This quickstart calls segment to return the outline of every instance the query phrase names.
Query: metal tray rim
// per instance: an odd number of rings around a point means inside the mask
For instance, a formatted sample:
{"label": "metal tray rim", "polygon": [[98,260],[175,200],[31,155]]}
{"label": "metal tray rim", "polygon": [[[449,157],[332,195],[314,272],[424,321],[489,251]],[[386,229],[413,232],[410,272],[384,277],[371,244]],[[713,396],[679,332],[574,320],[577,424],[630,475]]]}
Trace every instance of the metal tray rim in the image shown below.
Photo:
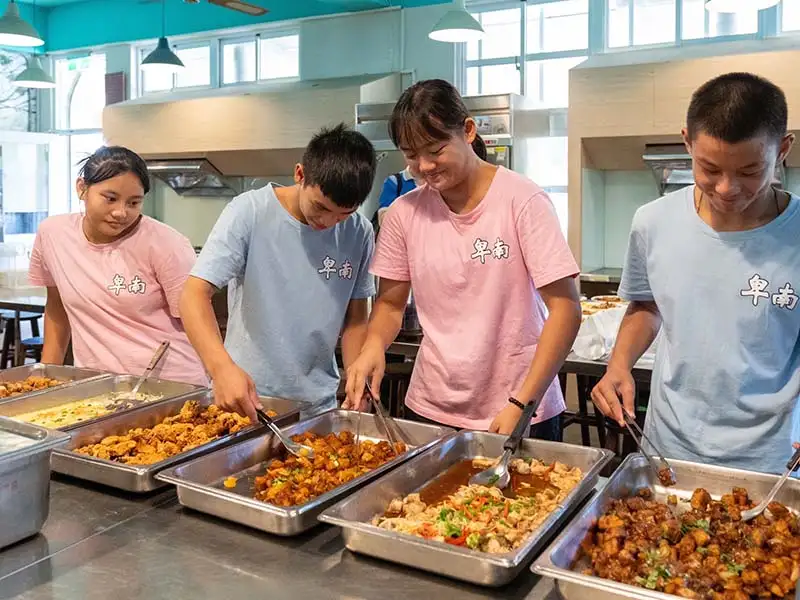
{"label": "metal tray rim", "polygon": [[[160,471],[194,459],[234,442],[254,437],[257,432],[266,427],[260,424],[255,424],[243,430],[217,438],[206,443],[158,462],[147,465],[131,465],[82,454],[72,450],[54,449],[53,453],[68,460],[97,466],[102,469],[112,468],[117,471],[124,471],[136,477],[147,477],[151,475],[155,476]],[[180,395],[162,399],[133,409],[129,411],[121,411],[94,420],[81,423],[81,427],[92,425],[124,414],[128,416],[143,409],[147,409],[167,401],[176,402],[182,399],[189,399],[194,396],[199,395],[205,396],[209,390],[205,388],[200,389]],[[294,409],[274,418],[278,423],[299,414],[302,409],[298,402]],[[70,429],[70,433],[75,433],[80,427]]]}
{"label": "metal tray rim", "polygon": [[[287,519],[297,518],[311,511],[318,510],[320,505],[327,503],[350,491],[353,487],[360,486],[367,479],[379,478],[385,472],[426,452],[457,433],[447,426],[437,426],[447,432],[443,436],[417,447],[350,481],[303,504],[292,507],[280,507],[222,489],[214,488],[181,478],[176,472],[178,468],[187,466],[191,462],[205,457],[196,457],[191,461],[183,461],[181,465],[175,465],[155,475],[156,479],[206,495],[221,495],[227,499],[235,500],[237,504],[243,505]],[[297,422],[281,428],[281,432],[305,426],[306,428],[289,435],[305,432],[325,415],[342,412],[343,409],[334,408],[306,420]],[[252,436],[248,441],[264,436]],[[267,429],[264,435],[272,435]]]}
{"label": "metal tray rim", "polygon": [[[61,390],[87,383],[92,383],[109,378],[114,377],[114,374],[93,369],[75,368],[77,369],[96,372],[98,374],[82,379],[67,381],[58,385],[29,392],[15,396],[5,398],[0,400],[0,406],[9,403],[23,399],[27,399],[57,390]],[[63,367],[67,365],[52,365],[49,363],[37,363],[23,366],[27,367],[35,367],[41,365],[45,367],[50,366],[56,366]],[[7,380],[0,379],[0,383]]]}
{"label": "metal tray rim", "polygon": [[[488,554],[465,548],[452,546],[442,542],[431,541],[408,534],[385,530],[368,523],[357,521],[351,521],[329,514],[337,511],[341,505],[354,499],[357,494],[367,494],[372,487],[378,485],[380,481],[372,482],[356,493],[329,508],[318,516],[319,520],[333,525],[390,540],[396,544],[405,544],[425,548],[438,552],[453,553],[466,557],[479,558],[484,562],[503,568],[510,569],[516,567],[527,558],[527,554],[540,541],[536,533],[544,532],[589,495],[599,479],[599,473],[613,456],[612,452],[606,449],[594,448],[601,456],[583,477],[580,482],[568,495],[556,510],[552,511],[548,516],[537,528],[523,545],[512,551],[501,554]],[[428,449],[425,453],[421,453],[410,460],[408,466],[413,467],[413,462],[422,462],[422,456],[433,449]],[[475,432],[463,430],[447,438],[464,437]]]}
{"label": "metal tray rim", "polygon": [[[600,503],[608,502],[611,498],[610,494],[602,490],[581,509],[531,565],[530,570],[537,575],[549,577],[557,581],[563,581],[632,598],[645,598],[649,600],[674,600],[675,596],[668,594],[581,573],[556,566],[552,561],[551,555],[572,532],[573,524],[580,521]],[[756,475],[776,482],[781,476],[766,473],[683,460],[672,459],[670,464],[700,467],[705,471],[720,474],[742,474],[748,476]],[[608,479],[607,486],[609,486],[617,479],[625,476],[626,471],[634,461],[646,460],[642,453],[636,452],[628,455]],[[786,484],[800,486],[800,480],[789,479]]]}
{"label": "metal tray rim", "polygon": [[29,429],[34,430],[30,433],[44,433],[44,437],[35,441],[33,444],[0,455],[0,464],[20,458],[25,457],[52,450],[58,446],[65,444],[70,440],[69,434],[56,430],[52,430],[35,425],[18,421],[7,417],[0,416],[0,424],[6,423],[11,429]]}

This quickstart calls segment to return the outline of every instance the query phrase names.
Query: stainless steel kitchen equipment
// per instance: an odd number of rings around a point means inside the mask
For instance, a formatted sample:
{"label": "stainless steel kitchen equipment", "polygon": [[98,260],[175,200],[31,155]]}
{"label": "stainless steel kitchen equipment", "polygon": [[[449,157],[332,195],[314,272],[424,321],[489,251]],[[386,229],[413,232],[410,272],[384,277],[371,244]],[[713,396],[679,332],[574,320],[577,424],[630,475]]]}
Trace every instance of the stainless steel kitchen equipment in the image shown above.
{"label": "stainless steel kitchen equipment", "polygon": [[[112,399],[122,393],[130,391],[139,378],[132,375],[111,375],[105,377],[77,382],[71,385],[50,389],[34,395],[10,399],[0,404],[0,415],[13,418],[29,412],[61,406],[66,404],[107,394]],[[206,390],[194,384],[155,379],[146,379],[139,390],[144,393],[162,397],[147,404],[159,403],[168,399]],[[89,420],[58,428],[62,431],[69,431],[95,423],[130,410],[126,405],[122,404],[120,410]]]}
{"label": "stainless steel kitchen equipment", "polygon": [[418,491],[450,467],[464,459],[500,455],[507,436],[482,432],[463,431],[444,440],[433,448],[327,510],[319,517],[321,521],[341,527],[346,547],[351,551],[413,567],[484,586],[500,586],[512,580],[544,545],[560,525],[591,492],[598,481],[600,469],[613,457],[608,450],[530,439],[523,440],[520,455],[530,456],[546,462],[558,461],[582,469],[583,479],[564,501],[516,551],[510,553],[494,555],[389,531],[370,524],[372,517],[383,513],[393,499]]}
{"label": "stainless steel kitchen equipment", "polygon": [[40,394],[65,387],[78,382],[83,382],[111,377],[111,374],[96,370],[80,368],[71,366],[37,363],[0,370],[0,386],[4,382],[16,382],[23,381],[29,377],[43,377],[63,381],[63,384],[40,390],[36,390],[15,396],[0,399],[0,403],[11,401]]}
{"label": "stainless steel kitchen equipment", "polygon": [[[159,424],[167,417],[178,414],[186,401],[196,399],[201,406],[210,406],[213,402],[213,395],[205,390],[146,405],[72,430],[70,443],[52,453],[51,464],[52,471],[131,492],[147,492],[164,487],[166,483],[155,478],[156,473],[171,466],[256,434],[260,426],[255,425],[237,433],[221,437],[208,443],[150,465],[130,465],[97,458],[76,452],[75,449],[98,442],[107,436],[122,435],[137,427],[148,428]],[[305,403],[279,398],[259,397],[263,410],[273,410],[279,415],[274,419],[281,424],[296,422]]]}
{"label": "stainless steel kitchen equipment", "polygon": [[[449,428],[399,420],[398,424],[409,443],[408,451],[376,469],[353,480],[302,505],[285,508],[272,505],[254,499],[253,484],[255,477],[264,473],[265,463],[282,455],[280,441],[271,433],[233,445],[159,473],[157,479],[177,485],[179,503],[187,507],[260,530],[284,536],[296,535],[316,526],[319,514],[337,500],[437,444],[454,433]],[[291,436],[309,431],[323,436],[333,432],[355,431],[360,417],[362,442],[367,439],[374,441],[385,439],[375,415],[343,410],[332,410],[283,429],[284,434]],[[226,489],[222,482],[230,477],[237,479],[236,488]]]}
{"label": "stainless steel kitchen equipment", "polygon": [[142,403],[137,400],[137,395],[144,381],[151,376],[151,374],[163,357],[170,345],[168,340],[161,343],[156,350],[145,370],[136,382],[131,390],[126,392],[122,392],[117,398],[117,400],[128,400],[131,406]]}
{"label": "stainless steel kitchen equipment", "polygon": [[41,530],[49,514],[50,463],[50,453],[52,449],[69,441],[69,436],[63,433],[0,417],[0,435],[7,437],[26,438],[25,444],[13,449],[0,450],[0,549],[36,534]]}
{"label": "stainless steel kitchen equipment", "polygon": [[[695,488],[705,488],[716,500],[735,487],[746,488],[753,499],[757,500],[769,493],[778,476],[672,459],[671,464],[677,474],[678,486],[663,487],[642,455],[636,453],[628,456],[610,478],[600,493],[594,496],[558,537],[534,563],[532,569],[535,573],[555,579],[560,598],[567,600],[583,600],[588,597],[597,600],[624,598],[663,600],[674,600],[676,596],[625,584],[581,573],[587,565],[580,555],[581,544],[612,500],[629,496],[641,487],[649,487],[654,493],[654,500],[665,501],[668,494],[676,494],[681,500],[690,498]],[[792,509],[800,509],[800,481],[791,477],[777,496],[777,500]],[[678,507],[685,503],[679,500]]]}
{"label": "stainless steel kitchen equipment", "polygon": [[800,465],[800,449],[797,449],[786,465],[786,469],[782,476],[775,484],[763,500],[753,508],[741,512],[741,521],[750,521],[764,512],[783,486],[788,478]]}

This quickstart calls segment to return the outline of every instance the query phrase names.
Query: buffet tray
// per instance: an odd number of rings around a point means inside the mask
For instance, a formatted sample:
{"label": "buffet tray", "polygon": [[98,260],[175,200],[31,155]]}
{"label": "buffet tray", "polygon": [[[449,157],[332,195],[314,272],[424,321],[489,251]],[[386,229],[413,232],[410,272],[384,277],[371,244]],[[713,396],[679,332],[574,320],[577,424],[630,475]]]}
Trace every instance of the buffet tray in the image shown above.
{"label": "buffet tray", "polygon": [[[180,503],[187,507],[271,533],[286,536],[296,535],[318,524],[317,516],[327,507],[367,482],[373,480],[402,463],[432,447],[454,433],[450,428],[402,420],[394,420],[408,446],[408,451],[379,467],[301,505],[290,507],[280,507],[254,499],[254,478],[266,472],[264,463],[285,453],[279,440],[270,431],[253,439],[225,448],[158,474],[159,480],[176,484]],[[359,412],[334,409],[281,430],[289,436],[309,431],[321,436],[344,431],[356,432]],[[374,414],[361,413],[360,440],[387,440],[386,436]],[[237,486],[227,490],[222,483],[229,475],[238,478]]]}
{"label": "buffet tray", "polygon": [[33,444],[20,449],[0,454],[0,525],[0,549],[15,543],[39,532],[47,519],[49,512],[50,501],[49,497],[50,475],[49,461],[51,448],[68,443],[69,438],[67,434],[0,417],[0,430],[10,432],[34,440]]}
{"label": "buffet tray", "polygon": [[[234,434],[227,435],[159,462],[148,465],[131,465],[98,458],[75,452],[77,448],[96,443],[109,435],[122,435],[137,427],[148,428],[160,423],[167,417],[178,414],[187,400],[197,400],[202,407],[213,404],[213,396],[207,389],[195,393],[147,404],[129,411],[120,413],[71,430],[71,440],[65,447],[52,452],[51,469],[56,472],[131,492],[149,492],[169,485],[155,478],[155,473],[179,463],[204,454],[255,434],[262,426],[258,424]],[[273,419],[276,423],[285,424],[297,421],[305,403],[281,398],[259,397],[262,409],[275,411],[279,415]]]}
{"label": "buffet tray", "polygon": [[78,368],[73,366],[36,363],[0,370],[0,385],[4,382],[14,382],[23,381],[31,376],[44,377],[64,381],[61,385],[50,387],[0,399],[0,406],[5,403],[39,395],[89,381],[110,377],[109,373],[92,369]]}
{"label": "buffet tray", "polygon": [[[75,382],[70,385],[55,387],[32,394],[11,398],[0,404],[0,415],[12,418],[18,415],[38,410],[56,407],[76,401],[84,400],[104,394],[108,394],[131,391],[140,377],[132,375],[107,375],[101,378]],[[145,406],[159,403],[169,399],[205,391],[203,387],[187,383],[156,379],[145,379],[138,392],[155,395],[162,395],[161,399],[141,405]],[[134,407],[115,411],[99,417],[58,428],[62,431],[71,431],[138,408]]]}
{"label": "buffet tray", "polygon": [[349,550],[484,586],[500,586],[512,580],[544,545],[563,521],[592,491],[598,480],[600,471],[613,455],[607,450],[525,438],[516,455],[535,458],[548,463],[557,460],[569,466],[580,467],[584,477],[563,502],[518,549],[506,554],[490,554],[379,528],[369,523],[375,515],[382,514],[392,500],[418,491],[453,465],[468,458],[501,456],[507,436],[483,432],[463,431],[410,462],[401,470],[395,471],[334,506],[320,516],[320,520],[342,527],[345,544]]}
{"label": "buffet tray", "polygon": [[[594,600],[607,600],[623,598],[674,600],[676,596],[581,573],[586,566],[580,555],[581,545],[593,526],[613,500],[629,496],[642,487],[649,487],[654,493],[654,500],[665,501],[668,494],[675,494],[681,499],[689,499],[696,488],[705,488],[715,500],[735,487],[745,487],[753,499],[758,500],[767,495],[779,476],[679,460],[669,460],[675,472],[677,485],[667,488],[660,484],[643,456],[637,452],[628,456],[610,478],[601,492],[594,497],[535,562],[531,568],[535,573],[555,579],[559,597],[568,600],[582,600],[590,596]],[[800,508],[800,480],[789,478],[775,499],[791,508]],[[688,506],[679,500],[678,507]]]}

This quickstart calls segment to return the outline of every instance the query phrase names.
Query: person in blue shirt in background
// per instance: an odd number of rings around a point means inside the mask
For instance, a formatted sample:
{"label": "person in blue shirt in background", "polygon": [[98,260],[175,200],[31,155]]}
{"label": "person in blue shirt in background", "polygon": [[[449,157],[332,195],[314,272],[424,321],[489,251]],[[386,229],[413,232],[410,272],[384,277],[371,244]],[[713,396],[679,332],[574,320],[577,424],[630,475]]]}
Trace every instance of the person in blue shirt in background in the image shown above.
{"label": "person in blue shirt in background", "polygon": [[657,346],[645,432],[666,457],[770,473],[782,473],[798,435],[798,399],[800,387],[800,198],[774,186],[776,165],[781,164],[793,146],[794,135],[787,132],[787,103],[784,93],[771,82],[749,73],[729,73],[710,80],[693,93],[682,138],[692,157],[694,184],[641,207],[634,216],[619,294],[630,301],[605,375],[592,392],[592,400],[604,414],[623,424],[622,408],[633,415],[635,392],[631,369],[663,327],[663,334]]}
{"label": "person in blue shirt in background", "polygon": [[[384,182],[381,194],[379,198],[379,205],[372,219],[372,223],[376,236],[384,215],[386,211],[393,202],[402,195],[411,191],[420,185],[420,181],[409,165],[403,171],[388,176]],[[480,135],[476,135],[475,139],[472,144],[473,149],[478,157],[483,161],[487,161],[487,147]]]}
{"label": "person in blue shirt in background", "polygon": [[[357,358],[366,335],[369,298],[375,294],[374,279],[368,271],[374,249],[374,233],[368,220],[356,212],[372,190],[377,162],[373,145],[362,135],[341,125],[315,134],[305,150],[301,163],[295,166],[294,185],[285,187],[270,185],[238,195],[224,209],[207,240],[184,288],[180,308],[186,332],[212,379],[216,404],[256,420],[257,394],[301,400],[311,404],[304,417],[335,407],[339,376],[334,354],[340,333],[344,368]],[[211,304],[215,291],[228,285],[229,321],[224,345]]]}

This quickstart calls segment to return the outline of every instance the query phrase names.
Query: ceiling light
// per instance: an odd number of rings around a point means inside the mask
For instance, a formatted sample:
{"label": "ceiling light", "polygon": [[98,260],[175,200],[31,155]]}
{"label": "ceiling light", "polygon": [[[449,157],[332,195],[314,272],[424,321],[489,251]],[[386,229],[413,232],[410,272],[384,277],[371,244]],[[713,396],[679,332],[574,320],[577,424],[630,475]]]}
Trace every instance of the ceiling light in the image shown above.
{"label": "ceiling light", "polygon": [[45,72],[38,57],[32,55],[28,60],[27,68],[14,78],[14,84],[19,87],[34,88],[55,88],[55,81]]}
{"label": "ceiling light", "polygon": [[450,10],[438,21],[429,34],[429,38],[437,41],[450,42],[463,42],[476,41],[483,37],[485,33],[479,22],[466,10],[464,0],[455,0],[453,8]]}
{"label": "ceiling light", "polygon": [[769,8],[778,4],[781,0],[707,0],[705,4],[706,10],[710,12],[725,13],[737,13],[757,11]]}
{"label": "ceiling light", "polygon": [[15,0],[11,0],[8,4],[5,14],[0,19],[0,45],[24,47],[34,47],[43,45],[44,41],[33,26],[20,17],[19,9]]}
{"label": "ceiling light", "polygon": [[160,37],[156,48],[142,60],[141,68],[147,71],[153,71],[176,72],[183,68],[184,65],[180,58],[170,49],[168,41],[166,37]]}

